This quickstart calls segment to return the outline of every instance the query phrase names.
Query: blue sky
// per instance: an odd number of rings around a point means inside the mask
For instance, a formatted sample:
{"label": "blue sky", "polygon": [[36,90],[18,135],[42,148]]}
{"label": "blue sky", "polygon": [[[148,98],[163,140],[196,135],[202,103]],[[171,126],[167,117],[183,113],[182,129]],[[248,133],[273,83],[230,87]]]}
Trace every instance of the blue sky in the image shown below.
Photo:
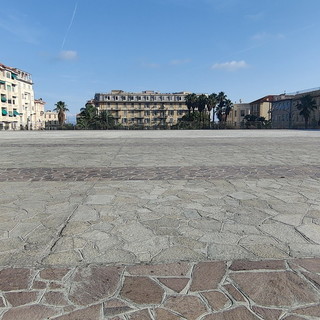
{"label": "blue sky", "polygon": [[108,92],[113,89],[122,89],[128,91],[156,90],[163,92],[189,91],[199,93],[225,92],[232,101],[250,102],[265,95],[302,90],[319,86],[320,62],[320,0],[121,0],[18,0],[3,2],[1,7],[0,32],[1,41],[0,62],[30,72],[33,77],[36,98],[41,98],[47,102],[46,109],[53,109],[56,102],[60,100],[65,101],[70,110],[69,121],[96,92]]}

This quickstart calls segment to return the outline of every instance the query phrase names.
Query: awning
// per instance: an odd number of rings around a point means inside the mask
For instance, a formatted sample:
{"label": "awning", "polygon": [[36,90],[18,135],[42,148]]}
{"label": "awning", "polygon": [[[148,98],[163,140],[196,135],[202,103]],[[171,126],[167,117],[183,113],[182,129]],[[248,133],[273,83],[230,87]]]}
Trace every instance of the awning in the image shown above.
{"label": "awning", "polygon": [[2,96],[1,99],[2,102],[6,102],[7,101],[6,97]]}
{"label": "awning", "polygon": [[15,110],[13,112],[14,117],[15,116],[19,116],[21,114]]}
{"label": "awning", "polygon": [[6,113],[8,113],[6,109],[2,109],[2,115],[4,115],[4,116],[8,114]]}
{"label": "awning", "polygon": [[0,84],[5,84],[5,81],[1,80],[0,79]]}
{"label": "awning", "polygon": [[12,72],[11,78],[13,79],[17,79],[17,74],[13,74]]}

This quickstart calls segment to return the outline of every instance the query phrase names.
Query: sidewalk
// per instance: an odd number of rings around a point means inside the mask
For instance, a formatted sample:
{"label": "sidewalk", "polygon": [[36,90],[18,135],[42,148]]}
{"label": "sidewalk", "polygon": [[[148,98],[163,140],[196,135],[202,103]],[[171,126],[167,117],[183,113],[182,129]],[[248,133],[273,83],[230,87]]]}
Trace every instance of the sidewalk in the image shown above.
{"label": "sidewalk", "polygon": [[210,319],[320,319],[320,166],[318,145],[320,132],[292,131],[227,131],[148,132],[3,132],[0,149],[0,319],[30,320],[53,319],[65,320],[146,319],[156,320],[185,319],[201,320]]}

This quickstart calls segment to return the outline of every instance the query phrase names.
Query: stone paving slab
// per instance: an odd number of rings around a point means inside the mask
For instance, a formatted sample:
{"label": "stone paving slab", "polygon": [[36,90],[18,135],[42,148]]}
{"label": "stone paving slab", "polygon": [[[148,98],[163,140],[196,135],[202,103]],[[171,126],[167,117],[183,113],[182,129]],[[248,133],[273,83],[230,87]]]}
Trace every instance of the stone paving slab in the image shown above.
{"label": "stone paving slab", "polygon": [[95,319],[99,320],[162,319],[241,319],[319,319],[320,261],[320,196],[319,131],[222,131],[137,132],[1,132],[0,151],[0,320],[51,319],[67,320]]}
{"label": "stone paving slab", "polygon": [[58,268],[0,268],[0,319],[5,320],[27,319],[34,320],[50,319],[95,320],[116,319],[120,320],[139,319],[165,320],[176,319],[204,320],[209,319],[271,319],[320,319],[320,259],[294,259],[290,260],[270,260],[258,261],[238,260],[230,261],[180,262],[168,264],[144,265],[117,265],[113,266],[93,265],[82,267]]}
{"label": "stone paving slab", "polygon": [[181,180],[226,179],[247,179],[286,178],[297,178],[301,177],[320,178],[320,165],[288,166],[280,166],[269,165],[267,166],[223,166],[211,167],[207,166],[193,167],[184,166],[182,167],[176,166],[156,167],[152,168],[148,167],[114,167],[108,168],[102,167],[66,168],[10,168],[0,169],[0,182],[29,181],[102,181],[114,180],[116,181],[137,180]]}
{"label": "stone paving slab", "polygon": [[0,201],[1,205],[0,226],[0,266],[70,266],[97,263],[111,264],[116,263],[144,263],[175,262],[183,260],[238,259],[282,259],[304,257],[320,257],[320,201],[319,197],[320,185],[317,179],[309,177],[301,179],[246,179],[131,181],[99,181],[75,182],[41,181],[0,183]]}

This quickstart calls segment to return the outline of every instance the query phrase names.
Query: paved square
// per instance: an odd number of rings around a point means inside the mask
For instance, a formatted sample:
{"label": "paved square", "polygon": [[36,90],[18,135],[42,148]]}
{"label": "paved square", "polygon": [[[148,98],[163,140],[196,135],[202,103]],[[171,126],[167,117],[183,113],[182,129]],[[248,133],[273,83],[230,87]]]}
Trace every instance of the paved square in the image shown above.
{"label": "paved square", "polygon": [[320,170],[319,131],[231,131],[93,131],[1,132],[0,153],[0,319],[165,319],[317,319],[320,314]]}

